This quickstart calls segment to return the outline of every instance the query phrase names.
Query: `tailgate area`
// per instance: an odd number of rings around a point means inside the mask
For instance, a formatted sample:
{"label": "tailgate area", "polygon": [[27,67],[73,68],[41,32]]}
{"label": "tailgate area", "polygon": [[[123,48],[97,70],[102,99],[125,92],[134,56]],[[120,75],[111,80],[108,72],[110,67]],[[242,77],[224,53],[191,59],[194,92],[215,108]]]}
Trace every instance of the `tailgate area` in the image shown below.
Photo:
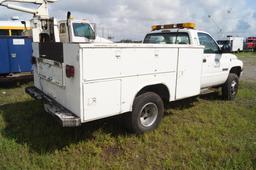
{"label": "tailgate area", "polygon": [[[33,43],[33,55],[35,59],[36,64],[33,65],[34,79],[34,87],[27,91],[32,97],[41,96],[45,101],[47,101],[45,106],[45,110],[59,118],[63,122],[68,120],[73,117],[65,113],[72,113],[75,119],[79,118],[79,120],[83,121],[82,118],[81,97],[80,93],[81,89],[80,84],[80,69],[79,60],[76,59],[80,56],[79,50],[79,46],[76,44],[50,43]],[[66,65],[70,65],[74,67],[75,73],[73,77],[66,77]],[[64,110],[59,108],[65,108]],[[68,46],[64,48],[63,46]],[[75,127],[77,124],[75,122]],[[51,99],[47,100],[44,99]]]}
{"label": "tailgate area", "polygon": [[42,78],[50,82],[59,86],[65,86],[63,74],[64,70],[63,69],[63,64],[58,62],[46,59],[39,58],[37,63],[38,65],[38,75]]}

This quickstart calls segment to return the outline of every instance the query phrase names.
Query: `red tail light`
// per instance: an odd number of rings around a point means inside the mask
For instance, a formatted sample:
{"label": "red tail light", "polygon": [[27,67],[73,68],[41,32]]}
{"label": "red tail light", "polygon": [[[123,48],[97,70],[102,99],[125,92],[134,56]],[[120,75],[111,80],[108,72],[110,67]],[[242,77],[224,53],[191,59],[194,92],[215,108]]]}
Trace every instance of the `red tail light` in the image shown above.
{"label": "red tail light", "polygon": [[68,65],[66,65],[66,75],[69,79],[70,78],[75,76],[75,70],[74,66]]}

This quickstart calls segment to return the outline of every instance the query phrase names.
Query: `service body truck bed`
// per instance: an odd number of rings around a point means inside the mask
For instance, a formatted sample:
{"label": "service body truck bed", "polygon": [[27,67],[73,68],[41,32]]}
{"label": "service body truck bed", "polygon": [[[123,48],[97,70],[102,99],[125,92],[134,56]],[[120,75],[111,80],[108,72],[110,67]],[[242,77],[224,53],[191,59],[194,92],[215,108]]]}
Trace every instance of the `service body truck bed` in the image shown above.
{"label": "service body truck bed", "polygon": [[[34,66],[34,72],[35,88],[26,89],[29,93],[40,98],[44,98],[48,101],[45,106],[46,110],[60,118],[64,126],[77,126],[83,123],[132,111],[133,102],[139,92],[147,87],[154,85],[158,85],[167,89],[165,96],[168,101],[172,101],[194,96],[200,94],[201,72],[201,67],[203,52],[203,46],[179,45],[166,45],[126,44],[63,44],[63,56],[57,54],[53,57],[51,51],[57,48],[53,45],[46,45],[48,49],[43,51],[39,49],[34,51],[34,56],[37,60],[37,65]],[[67,77],[66,70],[67,66],[74,66],[74,77]],[[44,44],[34,43],[34,49],[39,48],[44,49]]]}

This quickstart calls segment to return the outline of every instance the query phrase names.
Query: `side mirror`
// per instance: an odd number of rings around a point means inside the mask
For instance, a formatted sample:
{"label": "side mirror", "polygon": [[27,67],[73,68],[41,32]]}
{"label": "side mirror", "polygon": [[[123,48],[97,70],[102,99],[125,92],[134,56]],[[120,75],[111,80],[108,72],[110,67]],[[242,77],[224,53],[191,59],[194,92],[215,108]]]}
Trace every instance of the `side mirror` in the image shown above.
{"label": "side mirror", "polygon": [[92,30],[91,29],[90,33],[91,34],[86,37],[90,40],[95,40],[96,38],[96,33]]}
{"label": "side mirror", "polygon": [[23,24],[25,28],[25,30],[27,30],[27,26],[25,21],[21,21],[21,24]]}
{"label": "side mirror", "polygon": [[224,53],[230,53],[231,52],[231,48],[229,44],[224,44],[221,49],[221,52]]}
{"label": "side mirror", "polygon": [[97,31],[96,33],[97,28],[95,23],[90,24],[92,25],[93,29],[93,31],[91,39],[93,40],[97,39],[96,38]]}
{"label": "side mirror", "polygon": [[96,38],[96,33],[93,31],[92,31],[90,36],[88,38],[91,40],[95,40]]}

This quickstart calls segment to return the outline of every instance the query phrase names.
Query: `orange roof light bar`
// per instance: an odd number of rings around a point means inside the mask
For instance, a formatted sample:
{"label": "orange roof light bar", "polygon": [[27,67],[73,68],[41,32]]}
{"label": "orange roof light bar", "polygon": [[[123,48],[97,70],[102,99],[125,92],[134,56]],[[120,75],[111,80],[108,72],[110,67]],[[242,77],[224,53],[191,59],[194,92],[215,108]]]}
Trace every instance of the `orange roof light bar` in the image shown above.
{"label": "orange roof light bar", "polygon": [[[10,30],[25,30],[25,27],[23,26],[0,26],[0,29],[3,30],[5,29]],[[31,27],[27,27],[28,30],[31,30]]]}
{"label": "orange roof light bar", "polygon": [[181,29],[185,28],[194,29],[196,28],[196,24],[194,23],[178,23],[180,24],[176,24],[160,25],[153,25],[152,27],[152,31],[154,31],[164,29]]}

